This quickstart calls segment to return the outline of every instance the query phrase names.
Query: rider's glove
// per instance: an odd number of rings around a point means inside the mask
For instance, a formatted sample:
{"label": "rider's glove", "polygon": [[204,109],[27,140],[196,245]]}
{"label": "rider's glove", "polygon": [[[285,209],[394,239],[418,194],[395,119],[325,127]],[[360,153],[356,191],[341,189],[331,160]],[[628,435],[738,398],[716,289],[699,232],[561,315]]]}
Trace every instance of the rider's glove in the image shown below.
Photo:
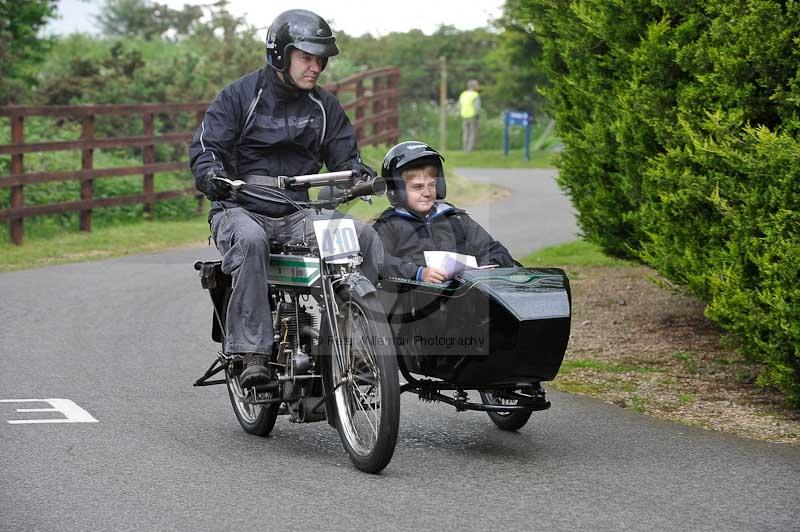
{"label": "rider's glove", "polygon": [[359,156],[350,163],[349,170],[354,171],[354,181],[364,181],[376,177],[376,172],[369,166],[362,161]]}
{"label": "rider's glove", "polygon": [[201,178],[200,187],[208,199],[212,201],[220,201],[230,197],[230,188],[228,184],[212,178],[217,177],[227,178],[227,173],[223,170],[212,168]]}

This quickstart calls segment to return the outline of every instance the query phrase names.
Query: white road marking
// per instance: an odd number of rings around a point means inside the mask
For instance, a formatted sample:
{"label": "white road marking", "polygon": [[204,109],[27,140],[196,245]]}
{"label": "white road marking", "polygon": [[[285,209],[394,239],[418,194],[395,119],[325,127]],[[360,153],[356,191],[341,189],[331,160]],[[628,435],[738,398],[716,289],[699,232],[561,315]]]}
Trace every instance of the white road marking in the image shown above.
{"label": "white road marking", "polygon": [[54,408],[18,408],[15,412],[58,412],[66,416],[62,418],[38,419],[26,419],[6,420],[10,424],[29,424],[52,423],[94,423],[99,422],[92,415],[72,401],[68,399],[54,398],[48,399],[0,399],[0,403],[19,403],[42,402],[48,403]]}

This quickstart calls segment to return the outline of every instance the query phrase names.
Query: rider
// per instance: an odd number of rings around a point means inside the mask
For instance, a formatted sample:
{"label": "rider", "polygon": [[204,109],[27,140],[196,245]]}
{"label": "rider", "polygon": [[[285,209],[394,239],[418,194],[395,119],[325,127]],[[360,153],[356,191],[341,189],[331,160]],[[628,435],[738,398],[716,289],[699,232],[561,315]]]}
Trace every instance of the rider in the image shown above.
{"label": "rider", "polygon": [[[278,15],[269,28],[266,41],[267,65],[227,85],[211,103],[189,149],[191,167],[198,188],[212,201],[209,216],[212,234],[222,257],[222,270],[232,276],[232,288],[226,318],[225,352],[243,355],[245,368],[240,377],[240,385],[247,387],[274,381],[275,377],[268,364],[273,342],[272,322],[267,287],[269,241],[314,240],[313,224],[308,220],[313,210],[299,211],[286,200],[258,204],[243,195],[232,194],[227,184],[212,178],[229,176],[251,184],[272,187],[296,201],[309,201],[308,192],[279,189],[277,176],[292,176],[318,173],[324,163],[330,171],[353,170],[359,178],[376,175],[361,159],[354,130],[337,98],[316,83],[329,58],[339,53],[335,37],[326,21],[311,11],[293,9]],[[360,246],[364,253],[363,273],[375,283],[383,256],[382,246],[373,229],[356,220]]]}
{"label": "rider", "polygon": [[443,201],[446,194],[446,185],[442,155],[427,144],[416,141],[406,141],[396,145],[389,150],[383,161],[381,173],[387,184],[387,195],[392,206],[383,212],[373,225],[383,243],[385,254],[383,276],[404,278],[427,282],[440,283],[448,279],[447,273],[434,267],[428,267],[425,262],[424,251],[449,251],[475,256],[478,265],[514,266],[515,262],[508,251],[500,242],[495,240],[463,210]]}

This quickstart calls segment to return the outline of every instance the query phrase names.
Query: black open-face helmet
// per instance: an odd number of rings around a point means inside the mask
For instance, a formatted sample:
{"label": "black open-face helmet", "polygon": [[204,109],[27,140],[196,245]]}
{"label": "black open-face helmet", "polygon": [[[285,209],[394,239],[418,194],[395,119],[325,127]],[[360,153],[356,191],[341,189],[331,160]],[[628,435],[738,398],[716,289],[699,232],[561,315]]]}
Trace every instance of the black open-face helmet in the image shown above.
{"label": "black open-face helmet", "polygon": [[321,17],[310,11],[299,9],[292,9],[282,13],[275,18],[268,31],[266,41],[267,63],[280,72],[288,73],[290,62],[290,49],[295,48],[324,58],[325,65],[328,58],[339,53],[335,37],[328,23]]}
{"label": "black open-face helmet", "polygon": [[412,167],[430,165],[437,167],[436,193],[436,199],[444,199],[446,195],[446,183],[443,165],[444,158],[440,153],[425,143],[417,141],[405,141],[394,146],[388,151],[382,163],[381,176],[385,179],[387,186],[387,197],[393,206],[407,207],[407,203],[405,191],[405,184],[402,177],[402,170]]}

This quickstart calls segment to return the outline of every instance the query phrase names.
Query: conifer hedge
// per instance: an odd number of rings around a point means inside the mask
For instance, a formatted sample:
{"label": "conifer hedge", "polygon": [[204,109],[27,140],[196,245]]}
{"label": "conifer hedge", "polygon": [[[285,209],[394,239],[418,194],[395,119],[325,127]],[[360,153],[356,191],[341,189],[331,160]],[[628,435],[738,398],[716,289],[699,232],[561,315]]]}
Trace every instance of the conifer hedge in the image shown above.
{"label": "conifer hedge", "polygon": [[745,354],[766,366],[758,381],[779,388],[796,407],[800,402],[800,3],[790,0],[511,0],[543,48],[539,66],[547,73],[551,84],[544,92],[566,147],[559,161],[561,186],[572,197],[584,235],[612,255],[638,258],[707,301],[706,314],[737,338]]}

